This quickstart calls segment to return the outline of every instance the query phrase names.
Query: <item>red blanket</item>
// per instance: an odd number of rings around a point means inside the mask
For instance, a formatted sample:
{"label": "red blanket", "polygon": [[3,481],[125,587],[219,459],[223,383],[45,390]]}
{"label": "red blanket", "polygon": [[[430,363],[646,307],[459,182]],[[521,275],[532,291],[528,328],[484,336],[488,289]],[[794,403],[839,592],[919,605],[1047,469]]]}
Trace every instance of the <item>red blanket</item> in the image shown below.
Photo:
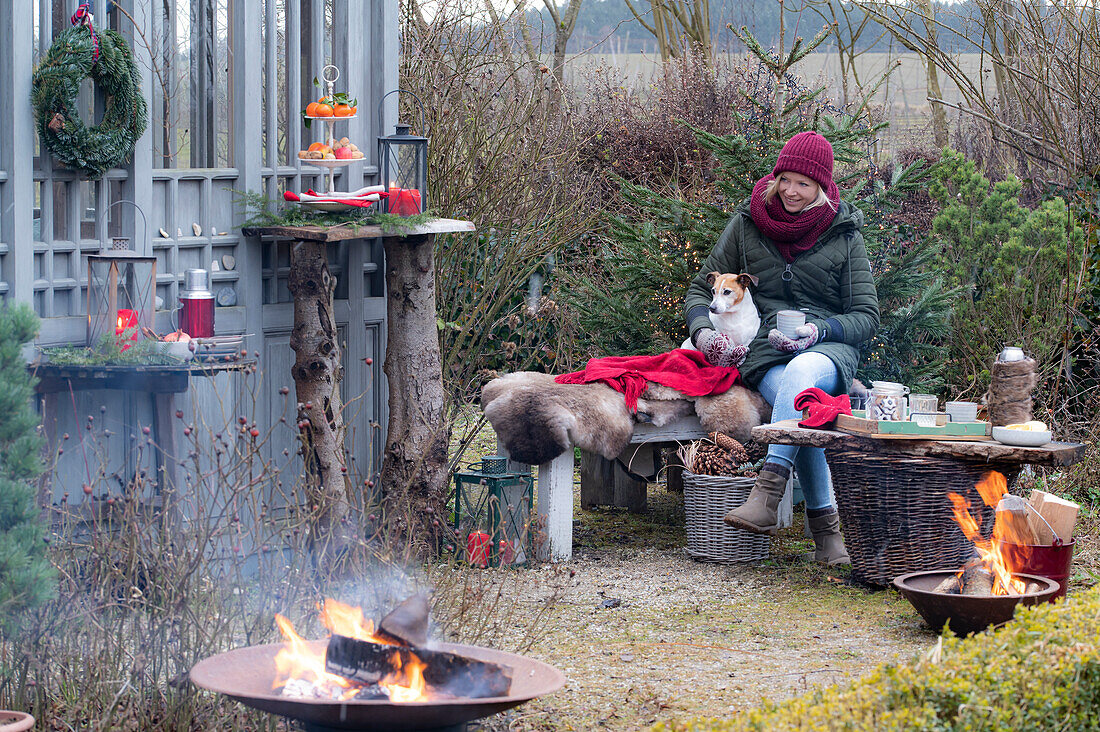
{"label": "red blanket", "polygon": [[737,368],[716,367],[709,364],[700,351],[677,349],[666,353],[649,356],[604,357],[589,360],[584,370],[557,376],[554,381],[561,384],[580,384],[601,382],[624,394],[626,404],[632,412],[636,412],[638,400],[647,388],[647,382],[651,381],[677,390],[688,396],[703,396],[723,393],[732,387],[740,377]]}

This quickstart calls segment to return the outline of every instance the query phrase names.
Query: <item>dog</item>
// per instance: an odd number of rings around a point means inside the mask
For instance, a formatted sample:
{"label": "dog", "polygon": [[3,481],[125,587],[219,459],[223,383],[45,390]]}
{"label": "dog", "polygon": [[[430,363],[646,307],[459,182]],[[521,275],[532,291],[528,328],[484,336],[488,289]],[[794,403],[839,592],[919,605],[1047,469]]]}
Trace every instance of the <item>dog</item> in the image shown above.
{"label": "dog", "polygon": [[[712,272],[707,275],[707,283],[711,286],[713,297],[709,307],[711,322],[717,332],[725,334],[737,345],[748,346],[758,333],[762,322],[748,287],[758,285],[758,278],[748,273],[730,274]],[[681,349],[697,350],[689,338],[682,344]]]}

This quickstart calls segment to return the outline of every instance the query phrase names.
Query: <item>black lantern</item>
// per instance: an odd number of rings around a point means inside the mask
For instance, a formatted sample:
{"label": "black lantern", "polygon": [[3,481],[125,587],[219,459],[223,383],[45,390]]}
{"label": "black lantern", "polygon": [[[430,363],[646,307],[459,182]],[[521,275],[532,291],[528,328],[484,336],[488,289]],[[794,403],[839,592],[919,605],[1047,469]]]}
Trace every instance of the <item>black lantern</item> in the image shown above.
{"label": "black lantern", "polygon": [[[397,122],[395,134],[378,138],[378,159],[382,185],[386,185],[390,195],[384,199],[384,210],[388,213],[405,216],[426,212],[428,205],[427,187],[428,181],[428,138],[410,134],[408,124]],[[424,120],[423,106],[415,95],[405,92],[415,100],[421,111],[421,128]],[[379,106],[379,127],[382,128],[382,101]],[[383,100],[389,95],[403,90],[394,90],[383,96]]]}
{"label": "black lantern", "polygon": [[530,473],[507,472],[507,458],[502,456],[486,456],[481,459],[480,470],[455,471],[454,524],[459,555],[464,549],[466,561],[475,566],[525,565],[531,555],[534,534],[531,514],[533,479]]}

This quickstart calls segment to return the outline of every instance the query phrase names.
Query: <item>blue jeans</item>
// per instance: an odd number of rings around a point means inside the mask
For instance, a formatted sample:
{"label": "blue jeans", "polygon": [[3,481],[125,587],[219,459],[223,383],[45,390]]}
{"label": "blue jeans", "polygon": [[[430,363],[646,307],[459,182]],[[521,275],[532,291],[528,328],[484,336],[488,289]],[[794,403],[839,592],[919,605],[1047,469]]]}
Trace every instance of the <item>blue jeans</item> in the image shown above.
{"label": "blue jeans", "polygon": [[[758,386],[759,393],[773,406],[772,422],[801,417],[801,412],[795,409],[793,402],[797,394],[808,388],[817,387],[835,396],[842,387],[836,366],[827,356],[814,352],[804,352],[796,355],[790,362],[770,368]],[[766,460],[795,469],[808,509],[823,509],[834,505],[831,476],[823,449],[785,445],[771,444],[768,449]]]}

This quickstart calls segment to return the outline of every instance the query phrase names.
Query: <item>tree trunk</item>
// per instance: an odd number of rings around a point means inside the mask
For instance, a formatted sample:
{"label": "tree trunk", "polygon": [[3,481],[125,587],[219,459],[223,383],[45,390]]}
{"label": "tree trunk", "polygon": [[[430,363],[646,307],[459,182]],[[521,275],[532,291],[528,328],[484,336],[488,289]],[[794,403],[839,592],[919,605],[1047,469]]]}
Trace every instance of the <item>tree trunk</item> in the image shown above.
{"label": "tree trunk", "polygon": [[339,385],[343,375],[334,311],[333,297],[336,281],[329,271],[325,243],[300,240],[292,246],[288,287],[294,299],[294,326],[289,343],[296,356],[292,374],[295,383],[301,441],[301,453],[304,461],[311,521],[311,544],[321,555],[344,548],[350,540],[348,523],[349,490],[343,446],[344,426]]}
{"label": "tree trunk", "polygon": [[[937,148],[941,149],[947,145],[949,140],[949,133],[945,109],[940,101],[931,101],[931,106],[934,141]],[[927,55],[924,59],[926,67],[927,97],[937,100],[942,100],[943,98],[938,76],[938,69],[931,55]],[[935,10],[931,0],[920,0],[919,5],[924,23],[930,48],[938,48],[936,36],[934,16]]]}
{"label": "tree trunk", "polygon": [[417,553],[437,550],[446,529],[444,517],[447,492],[447,451],[450,429],[444,418],[444,396],[435,297],[433,236],[412,236],[407,238],[389,237],[384,238],[387,295],[389,299],[386,355],[383,370],[388,380],[389,410],[387,438],[381,479],[387,528],[399,534],[390,538],[405,540],[407,547]]}

